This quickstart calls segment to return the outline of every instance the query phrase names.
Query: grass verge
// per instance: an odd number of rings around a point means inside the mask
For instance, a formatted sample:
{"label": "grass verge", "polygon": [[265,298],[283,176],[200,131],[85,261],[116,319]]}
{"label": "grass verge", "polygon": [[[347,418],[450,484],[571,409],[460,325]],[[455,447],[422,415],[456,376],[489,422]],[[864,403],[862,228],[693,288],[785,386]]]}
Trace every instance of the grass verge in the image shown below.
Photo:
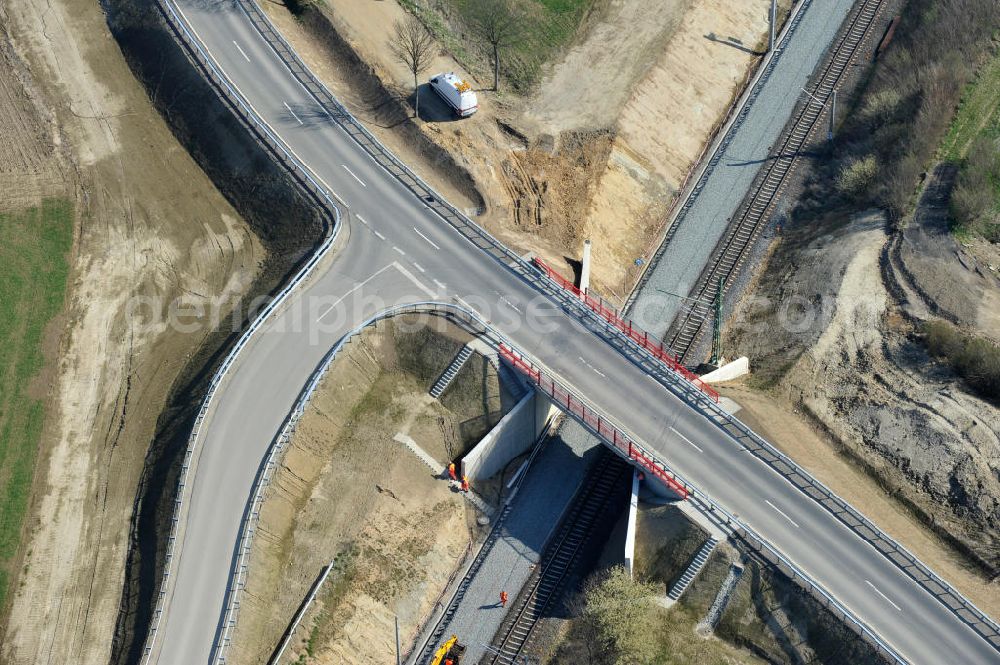
{"label": "grass verge", "polygon": [[31,486],[34,464],[44,416],[43,403],[31,388],[32,379],[38,375],[44,362],[43,346],[45,326],[62,309],[69,270],[68,257],[72,242],[73,208],[66,199],[48,199],[41,206],[14,213],[0,214],[0,340],[4,340],[0,347],[0,608],[5,605],[13,572],[10,568],[17,550]]}

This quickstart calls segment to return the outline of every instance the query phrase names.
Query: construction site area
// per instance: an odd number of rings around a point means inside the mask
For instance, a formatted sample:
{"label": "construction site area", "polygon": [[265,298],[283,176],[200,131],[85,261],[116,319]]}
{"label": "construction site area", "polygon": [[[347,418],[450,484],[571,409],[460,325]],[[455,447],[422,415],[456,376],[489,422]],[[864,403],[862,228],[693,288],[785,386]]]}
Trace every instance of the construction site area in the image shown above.
{"label": "construction site area", "polygon": [[927,663],[948,652],[961,663],[1000,663],[1000,229],[1000,7],[991,0],[663,0],[653,10],[645,0],[226,0],[23,0],[0,9],[0,328],[7,343],[0,362],[0,663],[517,665],[704,663]]}

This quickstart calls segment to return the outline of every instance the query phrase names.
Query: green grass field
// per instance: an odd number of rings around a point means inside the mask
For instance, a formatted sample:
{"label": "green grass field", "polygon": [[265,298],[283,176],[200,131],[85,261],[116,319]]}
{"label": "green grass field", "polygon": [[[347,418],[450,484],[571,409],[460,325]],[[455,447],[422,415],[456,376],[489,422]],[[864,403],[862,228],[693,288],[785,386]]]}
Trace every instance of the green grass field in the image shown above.
{"label": "green grass field", "polygon": [[979,136],[984,134],[992,138],[1000,137],[1000,51],[982,69],[974,82],[968,87],[942,146],[942,155],[944,159],[960,161],[966,157],[971,146]]}
{"label": "green grass field", "polygon": [[42,348],[45,325],[62,309],[67,281],[69,252],[72,244],[73,222],[73,206],[65,199],[49,199],[42,206],[11,214],[0,214],[0,369],[0,608],[6,603],[12,571],[9,567],[16,552],[32,481],[32,475],[43,422],[43,403],[36,395],[46,388],[36,386],[29,392],[29,386],[44,364]]}
{"label": "green grass field", "polygon": [[940,149],[940,158],[960,165],[960,171],[951,197],[952,231],[961,242],[976,236],[1000,243],[1000,155],[997,148],[1000,137],[1000,50],[979,71],[975,79],[964,92],[962,100]]}

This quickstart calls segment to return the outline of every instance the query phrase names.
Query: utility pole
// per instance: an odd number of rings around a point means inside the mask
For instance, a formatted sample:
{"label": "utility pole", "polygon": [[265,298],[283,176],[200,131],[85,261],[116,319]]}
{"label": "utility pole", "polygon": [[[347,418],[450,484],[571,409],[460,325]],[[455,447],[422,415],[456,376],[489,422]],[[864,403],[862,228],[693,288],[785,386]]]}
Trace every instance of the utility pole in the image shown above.
{"label": "utility pole", "polygon": [[722,353],[722,343],[721,339],[722,317],[723,294],[724,282],[721,276],[718,281],[717,291],[714,303],[714,315],[713,338],[712,353],[710,363],[717,367],[721,361]]}
{"label": "utility pole", "polygon": [[769,35],[769,46],[768,50],[769,52],[773,51],[775,39],[777,12],[777,0],[771,0],[771,5],[769,15],[770,32]]}
{"label": "utility pole", "polygon": [[401,657],[400,638],[398,616],[394,615],[395,623],[395,629],[396,651],[396,665],[401,665]]}

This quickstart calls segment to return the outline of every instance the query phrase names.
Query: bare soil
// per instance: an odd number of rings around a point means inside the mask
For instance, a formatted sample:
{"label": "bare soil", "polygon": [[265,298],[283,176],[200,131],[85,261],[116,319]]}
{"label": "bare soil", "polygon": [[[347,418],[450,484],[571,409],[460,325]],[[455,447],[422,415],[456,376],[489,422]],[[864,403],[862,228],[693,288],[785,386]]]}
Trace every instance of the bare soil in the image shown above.
{"label": "bare soil", "polygon": [[[462,441],[463,424],[502,417],[499,381],[495,372],[482,374],[483,357],[474,355],[463,370],[470,380],[450,399],[435,400],[426,392],[464,343],[464,334],[451,329],[402,334],[391,321],[354,338],[335,360],[305,412],[282,459],[280,470],[268,488],[251,554],[249,583],[239,617],[232,656],[237,663],[266,663],[322,567],[334,561],[334,569],[304,620],[281,662],[385,664],[394,660],[394,615],[399,616],[402,644],[409,645],[477,535],[474,510],[441,476],[449,460],[459,458],[475,441]],[[440,464],[433,470],[392,437],[399,433],[409,435]]]}
{"label": "bare soil", "polygon": [[[872,214],[846,219],[834,213],[826,220],[786,232],[775,249],[754,294],[738,306],[727,333],[730,350],[751,357],[751,387],[769,389],[757,394],[731,392],[772,439],[863,511],[986,610],[996,612],[996,582],[990,582],[1000,560],[1000,414],[994,406],[969,394],[951,372],[928,359],[911,322],[916,309],[899,305],[904,296],[890,238],[880,215]],[[925,261],[937,270],[950,270],[939,257],[935,262]],[[810,422],[826,435],[809,434]],[[956,259],[951,271],[966,272]],[[956,291],[952,303],[963,296]]]}
{"label": "bare soil", "polygon": [[0,161],[0,204],[5,210],[37,203],[43,196],[64,195],[74,200],[77,218],[69,300],[62,330],[54,331],[49,372],[39,390],[48,398],[47,417],[22,546],[16,593],[5,609],[0,660],[6,663],[108,663],[120,604],[130,517],[146,450],[172,384],[209,331],[184,334],[128,317],[128,299],[139,296],[167,301],[182,294],[195,303],[244,295],[257,274],[264,253],[260,242],[175,139],[128,68],[97,3],[78,0],[11,3],[0,9],[0,52],[0,139],[5,155]]}
{"label": "bare soil", "polygon": [[894,539],[902,543],[920,559],[990,615],[1000,615],[1000,596],[996,592],[996,585],[985,585],[981,572],[949,544],[928,530],[921,520],[889,491],[872,480],[869,474],[801,410],[775,393],[762,393],[746,386],[744,382],[734,382],[721,387],[720,392],[736,401],[742,408],[738,415],[740,419],[799,463],[824,484],[861,511]]}
{"label": "bare soil", "polygon": [[587,18],[577,38],[557,60],[549,64],[537,88],[526,97],[490,92],[443,50],[427,72],[454,71],[475,82],[481,110],[470,118],[455,122],[441,101],[422,85],[421,120],[408,119],[413,76],[390,55],[385,45],[392,23],[406,15],[397,2],[332,0],[296,20],[278,4],[263,3],[267,12],[314,70],[381,139],[445,195],[459,194],[458,205],[483,211],[479,220],[497,236],[520,251],[533,251],[569,273],[586,237],[595,241],[592,283],[607,294],[622,297],[631,285],[628,269],[661,232],[666,209],[709,136],[722,119],[758,56],[752,52],[766,32],[766,0],[741,3],[738,8],[718,0],[669,0],[650,13],[642,0],[599,3]]}

